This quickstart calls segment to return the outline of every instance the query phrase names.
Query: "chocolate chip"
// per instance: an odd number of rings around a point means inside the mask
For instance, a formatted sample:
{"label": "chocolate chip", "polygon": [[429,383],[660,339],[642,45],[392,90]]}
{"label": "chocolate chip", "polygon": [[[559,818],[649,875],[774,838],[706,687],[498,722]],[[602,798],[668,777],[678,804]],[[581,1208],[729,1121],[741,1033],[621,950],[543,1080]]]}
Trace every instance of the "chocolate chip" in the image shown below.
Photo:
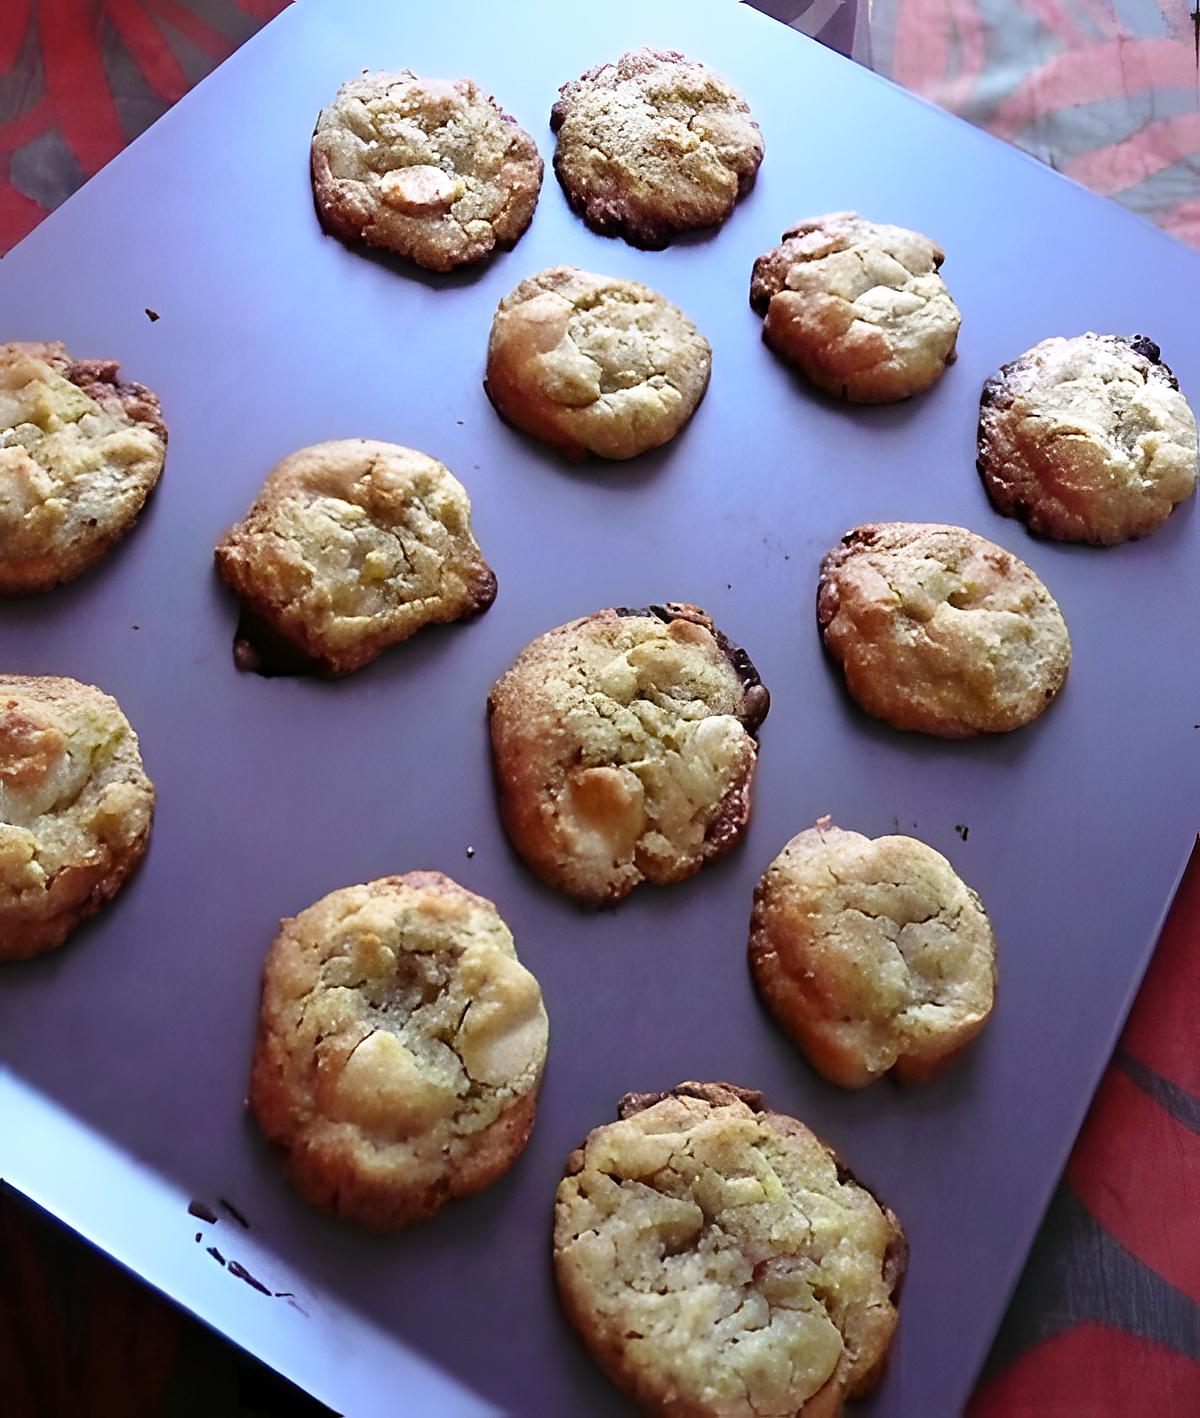
{"label": "chocolate chip", "polygon": [[1154,367],[1157,378],[1164,379],[1172,389],[1179,389],[1178,381],[1172,370],[1161,360],[1161,351],[1157,343],[1142,335],[1136,334],[1126,338],[1127,345],[1136,353],[1147,359]]}
{"label": "chocolate chip", "polygon": [[1161,362],[1161,350],[1157,343],[1142,335],[1136,334],[1127,338],[1129,347],[1139,354],[1156,364]]}

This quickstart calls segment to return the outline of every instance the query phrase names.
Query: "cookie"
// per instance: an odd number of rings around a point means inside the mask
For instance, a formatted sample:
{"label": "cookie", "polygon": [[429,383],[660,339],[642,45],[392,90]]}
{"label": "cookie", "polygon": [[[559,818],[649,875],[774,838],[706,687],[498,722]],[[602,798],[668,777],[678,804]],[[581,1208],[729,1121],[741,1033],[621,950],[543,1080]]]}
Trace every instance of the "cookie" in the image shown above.
{"label": "cookie", "polygon": [[74,579],[94,565],[131,529],[163,469],[168,436],[157,397],[142,385],[121,380],[114,360],[75,360],[60,342],[0,344],[0,594],[43,591]]}
{"label": "cookie", "polygon": [[5,675],[0,676],[0,961],[25,959],[59,947],[78,923],[96,912],[117,893],[146,852],[156,792],[142,765],[137,737],[116,701],[93,686],[67,678]]}
{"label": "cookie", "polygon": [[674,1418],[837,1418],[845,1399],[866,1395],[881,1378],[897,1319],[896,1301],[908,1258],[902,1226],[802,1122],[767,1109],[760,1094],[725,1083],[688,1082],[665,1094],[626,1094],[617,1121],[594,1129],[570,1159],[556,1199],[553,1251],[557,1286],[566,1314],[601,1368],[647,1413]]}
{"label": "cookie", "polygon": [[1088,333],[1078,337],[1046,339],[1003,368],[984,385],[979,422],[978,467],[991,501],[1000,513],[1022,519],[1032,531],[1059,540],[1111,545],[1148,534],[1164,522],[1175,506],[1193,493],[1198,475],[1197,422],[1170,369],[1161,361],[1159,346],[1142,336],[1124,337]]}
{"label": "cookie", "polygon": [[818,591],[818,621],[826,649],[841,666],[850,695],[868,713],[897,728],[952,738],[1016,729],[1039,717],[1061,689],[1070,666],[1071,650],[1067,628],[1057,604],[1035,573],[1014,555],[964,528],[936,524],[880,523],[853,528],[822,561]]}
{"label": "cookie", "polygon": [[764,317],[763,336],[768,345],[824,391],[857,403],[883,403],[904,399],[930,388],[955,356],[960,314],[939,274],[945,255],[937,243],[917,232],[865,220],[853,212],[838,212],[802,221],[783,235],[782,244],[755,260],[749,302]]}
{"label": "cookie", "polygon": [[491,329],[485,387],[497,411],[509,422],[577,459],[590,452],[609,459],[626,459],[670,441],[689,420],[706,391],[711,368],[711,347],[683,312],[656,292],[635,282],[563,266],[551,268],[526,279],[500,303]]}
{"label": "cookie", "polygon": [[763,1000],[816,1069],[833,1082],[849,1088],[862,1088],[890,1070],[903,1082],[926,1080],[957,1055],[987,1023],[995,993],[995,949],[993,931],[979,897],[959,878],[945,857],[918,839],[897,835],[873,839],[836,827],[826,818],[792,838],[771,864],[757,886],[748,948],[751,970]]}
{"label": "cookie", "polygon": [[247,516],[225,534],[215,551],[217,569],[248,610],[234,650],[240,668],[271,671],[276,639],[299,652],[295,663],[281,667],[338,676],[351,672],[428,624],[449,622],[487,609],[496,595],[496,580],[471,532],[471,504],[465,489],[441,463],[415,450],[366,438],[316,444],[288,456],[271,471]]}
{"label": "cookie", "polygon": [[677,52],[645,48],[624,54],[616,63],[602,63],[560,89],[549,123],[558,136],[554,168],[570,204],[594,230],[606,235],[620,235],[636,247],[664,248],[675,234],[721,224],[753,183],[764,152],[762,136],[746,102],[717,72]]}
{"label": "cookie", "polygon": [[769,696],[748,656],[726,639],[702,610],[690,605],[672,604],[639,610],[605,609],[551,630],[530,643],[494,685],[487,705],[501,813],[510,840],[530,868],[545,881],[585,901],[620,901],[642,880],[664,885],[684,879],[739,840],[749,818],[757,746],[754,735],[769,708]]}
{"label": "cookie", "polygon": [[307,1200],[331,1214],[376,1230],[391,1230],[430,1217],[451,1200],[472,1195],[499,1180],[521,1154],[533,1125],[549,1032],[538,982],[518,961],[511,934],[493,905],[437,872],[420,871],[336,890],[281,925],[266,960],[249,1102],[265,1136],[282,1151],[288,1179]]}
{"label": "cookie", "polygon": [[532,137],[471,79],[447,80],[421,77],[407,71],[366,73],[341,85],[332,104],[320,113],[312,140],[311,161],[316,206],[325,229],[341,238],[389,250],[428,269],[443,272],[485,259],[497,248],[511,247],[530,224],[540,189],[544,167]]}

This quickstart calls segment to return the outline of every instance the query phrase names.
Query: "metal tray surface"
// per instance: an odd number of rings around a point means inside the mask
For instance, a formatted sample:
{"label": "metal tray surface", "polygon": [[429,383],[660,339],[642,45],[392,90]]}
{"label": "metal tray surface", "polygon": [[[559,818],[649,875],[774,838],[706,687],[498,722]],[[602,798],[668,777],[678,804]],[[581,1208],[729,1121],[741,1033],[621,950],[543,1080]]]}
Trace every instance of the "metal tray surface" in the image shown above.
{"label": "metal tray surface", "polygon": [[[379,0],[306,0],[280,17],[0,264],[1,336],[64,339],[79,356],[109,355],[160,393],[172,436],[165,475],[138,528],[98,571],[52,594],[0,604],[2,663],[11,671],[71,674],[116,694],[138,731],[160,803],[147,865],[120,898],[58,954],[0,973],[0,1173],[168,1294],[342,1411],[607,1415],[629,1411],[574,1340],[555,1304],[549,1259],[550,1204],[565,1156],[626,1092],[715,1077],[757,1087],[830,1140],[905,1222],[912,1256],[892,1366],[863,1418],[937,1418],[960,1411],[1137,984],[1193,840],[1200,797],[1200,667],[1193,628],[1200,590],[1194,501],[1149,540],[1102,552],[1041,542],[991,511],[972,464],[979,389],[988,373],[1047,334],[1096,330],[1150,334],[1200,403],[1198,258],[1123,212],[764,17],[727,2],[399,6]],[[496,901],[544,989],[553,1034],[539,1120],[527,1152],[501,1184],[412,1231],[382,1240],[320,1217],[292,1194],[243,1108],[262,959],[277,922],[335,887],[413,868],[439,868]],[[683,885],[640,889],[616,911],[589,912],[536,883],[505,844],[493,802],[483,705],[492,679],[540,631],[605,605],[698,602],[752,655],[771,691],[752,822],[742,846]],[[744,958],[752,887],[783,842],[824,813],[869,835],[909,830],[944,852],[988,904],[999,940],[1001,983],[994,1021],[960,1066],[927,1088],[844,1093],[818,1080],[756,1003]],[[211,549],[279,457],[312,441],[359,434],[430,451],[464,479],[501,591],[482,619],[423,634],[338,684],[236,674],[229,651],[236,610],[212,573]],[[963,523],[1024,556],[1058,597],[1074,637],[1074,665],[1062,699],[1033,727],[957,744],[893,732],[855,710],[822,655],[812,613],[817,558],[855,523],[895,518]],[[548,174],[533,225],[514,250],[465,275],[437,278],[324,237],[313,214],[306,153],[316,111],[361,67],[476,76],[539,140]],[[666,449],[626,465],[569,466],[497,420],[480,386],[490,315],[519,278],[559,261],[640,278],[683,306],[714,345],[713,385],[690,427]],[[748,96],[767,140],[759,182],[722,230],[654,254],[594,235],[570,213],[552,174],[548,111],[560,83],[640,43],[675,46],[718,65]],[[746,298],[751,261],[800,215],[847,207],[931,233],[949,252],[944,274],[964,314],[959,360],[928,395],[901,406],[852,410],[816,395],[767,351]],[[269,1297],[218,1262],[209,1245],[262,1280]],[[192,1196],[217,1207],[216,1224],[186,1214]]]}

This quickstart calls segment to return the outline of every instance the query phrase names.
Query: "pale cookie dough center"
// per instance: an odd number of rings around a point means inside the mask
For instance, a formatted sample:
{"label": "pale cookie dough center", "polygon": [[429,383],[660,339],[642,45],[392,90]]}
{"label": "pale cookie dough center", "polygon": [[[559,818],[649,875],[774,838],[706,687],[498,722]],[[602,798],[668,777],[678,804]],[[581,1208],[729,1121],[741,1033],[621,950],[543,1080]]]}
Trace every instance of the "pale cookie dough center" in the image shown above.
{"label": "pale cookie dough center", "polygon": [[747,765],[746,735],[735,715],[711,713],[699,684],[691,683],[680,643],[714,643],[706,630],[684,621],[674,621],[665,637],[634,646],[596,671],[591,692],[574,690],[567,725],[581,746],[581,765],[570,772],[556,806],[573,855],[606,869],[642,856],[652,858],[699,851],[714,812]]}
{"label": "pale cookie dough center", "polygon": [[383,1139],[402,1140],[444,1124],[452,1125],[467,1101],[485,1091],[510,1090],[536,1075],[546,1040],[546,1023],[537,982],[518,962],[485,938],[469,939],[462,945],[448,945],[442,932],[474,929],[456,904],[428,900],[398,925],[389,926],[364,911],[363,926],[322,969],[323,993],[305,1013],[305,1025],[314,1029],[328,1116],[367,1128]]}

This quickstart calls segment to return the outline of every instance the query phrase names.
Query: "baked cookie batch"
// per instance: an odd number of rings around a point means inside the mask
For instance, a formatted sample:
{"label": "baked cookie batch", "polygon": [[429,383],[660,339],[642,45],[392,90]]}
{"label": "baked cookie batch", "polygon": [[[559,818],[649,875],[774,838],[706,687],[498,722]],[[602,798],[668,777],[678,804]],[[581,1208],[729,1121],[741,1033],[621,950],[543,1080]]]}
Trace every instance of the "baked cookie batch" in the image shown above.
{"label": "baked cookie batch", "polygon": [[[553,1262],[565,1312],[607,1374],[650,1414],[832,1416],[879,1380],[894,1329],[907,1249],[901,1224],[800,1121],[770,1110],[758,1093],[723,1082],[684,1082],[667,1094],[629,1094],[569,1159],[554,1207]],[[495,906],[437,872],[420,871],[342,888],[282,922],[266,959],[249,1103],[298,1192],[325,1211],[381,1231],[407,1226],[494,1182],[517,1161],[533,1127],[549,1032],[540,990]],[[602,608],[537,636],[496,681],[486,702],[500,815],[514,848],[542,881],[585,902],[616,903],[642,883],[678,883],[739,842],[750,816],[758,740],[771,700],[750,658],[696,605]],[[995,1001],[997,949],[984,904],[938,851],[905,835],[870,839],[824,818],[788,841],[758,882],[749,927],[749,968],[764,1003],[816,1071],[843,1088],[925,1079],[949,1064],[985,1026]],[[449,469],[420,451],[358,437],[300,449],[269,472],[253,505],[216,546],[217,572],[242,602],[234,659],[244,671],[347,675],[424,627],[486,612],[498,583],[472,530],[470,495]],[[855,703],[893,728],[949,738],[1016,730],[1042,714],[1063,687],[1072,656],[1067,626],[1049,590],[1017,556],[963,527],[891,522],[854,527],[820,562],[818,630]],[[992,504],[1042,536],[1107,546],[1154,531],[1197,484],[1197,422],[1153,341],[1090,333],[1042,341],[989,379],[981,397],[977,465]],[[470,79],[436,80],[405,71],[352,78],[319,116],[310,151],[317,214],[328,232],[443,273],[517,243],[535,213],[544,167],[533,138]],[[68,678],[0,676],[0,962],[48,952],[118,891],[146,851],[155,800],[133,730],[113,698]],[[524,278],[496,310],[487,346],[485,391],[504,420],[572,458],[630,459],[679,435],[704,397],[713,364],[709,343],[684,312],[641,283],[558,265]],[[84,573],[129,531],[163,470],[168,437],[157,398],[107,360],[77,360],[59,344],[0,345],[0,593],[41,592]],[[726,219],[754,180],[765,146],[747,104],[718,73],[678,53],[640,49],[564,85],[552,111],[556,174],[570,204],[594,230],[651,250]],[[754,263],[749,294],[768,345],[822,391],[858,404],[902,400],[930,388],[954,357],[961,316],[940,274],[945,253],[924,235],[841,211],[799,222]]]}

